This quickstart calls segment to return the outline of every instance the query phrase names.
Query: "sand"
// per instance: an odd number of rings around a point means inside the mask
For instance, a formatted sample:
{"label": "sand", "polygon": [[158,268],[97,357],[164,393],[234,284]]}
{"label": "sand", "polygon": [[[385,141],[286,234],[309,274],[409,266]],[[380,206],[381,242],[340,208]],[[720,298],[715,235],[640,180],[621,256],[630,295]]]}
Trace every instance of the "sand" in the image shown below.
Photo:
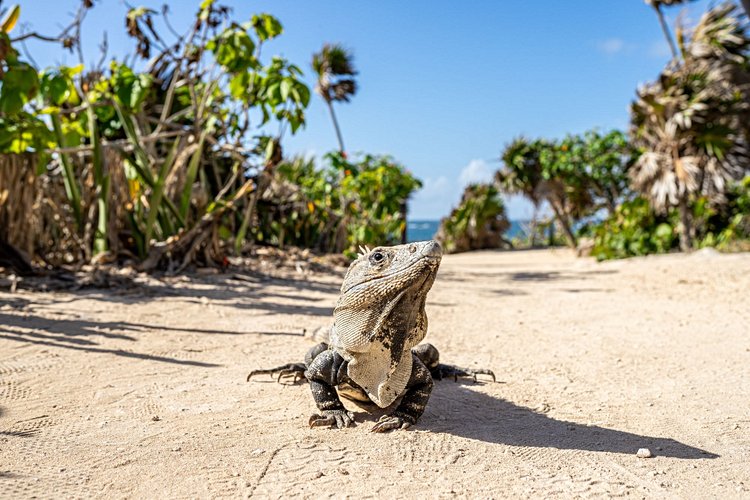
{"label": "sand", "polygon": [[[358,409],[356,427],[343,430],[309,429],[306,424],[315,408],[307,385],[281,386],[267,378],[245,382],[249,370],[301,359],[311,342],[301,332],[328,323],[343,272],[270,278],[251,273],[170,280],[142,279],[136,287],[70,292],[0,292],[0,498],[378,497],[569,497],[612,496],[691,498],[750,498],[750,254],[720,255],[710,251],[600,263],[561,251],[481,252],[445,257],[427,306],[430,328],[427,339],[440,349],[443,362],[494,369],[498,383],[439,381],[423,417],[414,428],[382,435],[369,432],[376,418]],[[654,457],[635,456],[646,447]]]}

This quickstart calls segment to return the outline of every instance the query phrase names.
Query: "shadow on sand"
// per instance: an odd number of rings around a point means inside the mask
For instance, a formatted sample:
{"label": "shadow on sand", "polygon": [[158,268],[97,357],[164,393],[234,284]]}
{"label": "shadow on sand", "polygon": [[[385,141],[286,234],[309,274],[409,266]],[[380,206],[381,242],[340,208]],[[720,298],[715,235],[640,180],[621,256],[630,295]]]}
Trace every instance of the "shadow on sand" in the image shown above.
{"label": "shadow on sand", "polygon": [[[4,312],[0,312],[0,339],[23,343],[183,365],[202,367],[214,367],[221,366],[216,364],[134,351],[122,345],[123,341],[134,346],[144,334],[163,332],[178,332],[217,335],[268,335],[303,336],[303,324],[298,332],[280,331],[235,331],[148,324],[125,321],[101,321],[82,319],[61,319],[49,317],[44,312],[47,306],[84,299],[100,301],[110,307],[114,304],[131,304],[151,301],[156,297],[176,297],[186,302],[209,303],[240,309],[259,311],[266,314],[281,315],[293,314],[311,317],[330,318],[338,285],[314,280],[270,277],[257,273],[196,276],[190,279],[191,286],[182,286],[181,282],[170,282],[155,278],[134,277],[100,273],[90,280],[97,286],[47,278],[29,278],[27,285],[31,289],[65,289],[70,296],[62,300],[58,297],[49,298],[43,295],[33,301],[23,298],[3,297]],[[312,296],[323,293],[332,297]],[[112,341],[120,343],[112,347]]]}
{"label": "shadow on sand", "polygon": [[486,442],[522,447],[554,448],[564,450],[596,451],[634,455],[639,448],[649,448],[654,455],[684,459],[716,459],[719,455],[680,442],[674,439],[642,435],[596,426],[555,419],[526,407],[473,390],[465,385],[444,381],[437,384],[430,402],[432,412],[444,416],[446,420],[425,417],[419,422],[419,427],[431,430]]}
{"label": "shadow on sand", "polygon": [[302,336],[303,332],[288,332],[258,331],[238,332],[208,329],[178,328],[123,321],[101,322],[85,320],[53,319],[32,315],[0,314],[0,338],[16,342],[90,352],[151,361],[208,368],[222,366],[217,364],[138,352],[120,348],[102,347],[97,337],[109,340],[125,341],[135,343],[138,339],[133,335],[160,331],[194,333],[221,335],[275,335]]}

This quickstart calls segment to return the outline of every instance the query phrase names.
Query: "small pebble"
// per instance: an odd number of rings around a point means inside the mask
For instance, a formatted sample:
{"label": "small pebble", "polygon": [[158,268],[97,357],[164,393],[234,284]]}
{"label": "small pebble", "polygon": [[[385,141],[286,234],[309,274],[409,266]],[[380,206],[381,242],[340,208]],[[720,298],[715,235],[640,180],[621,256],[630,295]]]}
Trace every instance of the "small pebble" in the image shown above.
{"label": "small pebble", "polygon": [[173,453],[174,452],[178,452],[181,451],[182,448],[180,446],[176,446],[172,448]]}
{"label": "small pebble", "polygon": [[641,448],[637,450],[636,456],[639,458],[650,458],[653,456],[651,452],[648,448]]}
{"label": "small pebble", "polygon": [[154,415],[151,419],[152,421],[156,422],[161,420],[159,416],[158,415]]}

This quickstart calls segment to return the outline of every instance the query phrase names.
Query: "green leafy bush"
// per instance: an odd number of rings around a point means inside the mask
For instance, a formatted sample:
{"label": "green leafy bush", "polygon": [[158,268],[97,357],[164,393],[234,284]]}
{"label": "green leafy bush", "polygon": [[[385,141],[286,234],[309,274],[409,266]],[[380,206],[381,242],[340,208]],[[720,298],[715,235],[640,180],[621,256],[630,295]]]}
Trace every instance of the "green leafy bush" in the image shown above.
{"label": "green leafy bush", "polygon": [[566,136],[563,140],[528,140],[522,137],[516,139],[505,147],[502,156],[503,166],[496,172],[496,182],[503,191],[510,194],[522,194],[538,207],[543,203],[547,203],[564,234],[568,245],[574,248],[578,245],[574,229],[581,221],[603,209],[612,214],[619,200],[628,192],[626,170],[634,154],[623,131],[614,130],[604,133],[591,129],[583,134]]}
{"label": "green leafy bush", "polygon": [[664,253],[675,247],[677,242],[674,217],[657,215],[651,208],[647,200],[641,197],[636,197],[619,205],[611,216],[593,228],[591,232],[594,240],[592,255],[599,260],[645,255],[653,253]]}
{"label": "green leafy bush", "polygon": [[[179,269],[191,263],[224,265],[224,243],[234,240],[236,248],[243,245],[258,197],[265,196],[265,178],[256,172],[271,172],[281,160],[283,135],[303,127],[310,94],[299,67],[278,56],[269,57],[264,45],[284,32],[281,23],[269,14],[255,14],[248,22],[238,23],[230,19],[230,9],[211,0],[203,0],[184,37],[158,33],[166,23],[154,24],[159,13],[144,7],[129,8],[125,21],[128,34],[136,43],[136,59],[115,57],[109,66],[50,67],[40,72],[23,58],[6,32],[0,31],[0,168],[10,154],[31,154],[37,167],[35,186],[64,184],[64,203],[41,203],[57,207],[60,232],[30,223],[29,231],[39,234],[64,234],[66,238],[47,239],[34,257],[52,264],[90,261],[102,253],[104,259],[132,258],[144,269],[162,268]],[[69,50],[80,45],[79,30],[68,27],[60,37],[42,37]],[[74,23],[82,23],[93,2],[81,3]],[[48,201],[54,197],[51,191],[44,189]]]}
{"label": "green leafy bush", "polygon": [[259,208],[259,215],[262,219],[255,234],[256,240],[280,246],[291,245],[313,248],[323,251],[355,254],[359,245],[393,244],[399,242],[405,227],[403,207],[409,197],[422,183],[389,156],[364,155],[350,160],[340,152],[326,154],[323,164],[318,168],[313,161],[299,158],[279,165],[269,191],[270,195]]}
{"label": "green leafy bush", "polygon": [[[678,231],[679,217],[678,210],[673,208],[663,215],[656,214],[646,199],[638,196],[619,205],[612,216],[589,229],[588,233],[594,240],[592,255],[601,260],[667,252],[678,248]],[[690,205],[691,217],[694,222],[695,239],[698,247],[715,247],[721,250],[750,250],[750,176],[729,188],[722,203],[711,202],[708,197],[700,197]]]}
{"label": "green leafy bush", "polygon": [[694,215],[701,230],[698,242],[698,247],[716,247],[721,250],[750,250],[750,175],[742,181],[733,185],[727,192],[725,203],[717,207],[710,205],[705,198],[699,200],[694,211]]}
{"label": "green leafy bush", "polygon": [[479,249],[496,248],[509,245],[502,234],[510,228],[510,224],[506,216],[504,203],[497,188],[489,184],[474,184],[466,187],[459,205],[452,211],[450,215],[442,220],[436,237],[441,243],[446,253],[456,253]]}

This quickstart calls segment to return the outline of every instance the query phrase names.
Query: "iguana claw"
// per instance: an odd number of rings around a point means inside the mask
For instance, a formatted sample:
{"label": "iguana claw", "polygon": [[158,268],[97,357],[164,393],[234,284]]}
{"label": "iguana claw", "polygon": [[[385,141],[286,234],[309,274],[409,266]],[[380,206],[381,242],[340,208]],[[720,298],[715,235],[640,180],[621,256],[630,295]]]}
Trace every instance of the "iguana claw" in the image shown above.
{"label": "iguana claw", "polygon": [[449,377],[453,377],[455,382],[460,377],[468,377],[472,378],[474,382],[478,382],[477,375],[486,375],[490,376],[493,382],[496,382],[496,378],[494,372],[488,369],[484,369],[462,368],[451,365],[440,364],[432,370],[433,377],[439,380]]}
{"label": "iguana claw", "polygon": [[380,418],[376,424],[371,430],[371,432],[376,432],[380,433],[385,432],[396,429],[406,429],[412,425],[411,423],[404,419],[395,415],[385,415]]}
{"label": "iguana claw", "polygon": [[273,377],[276,376],[277,382],[281,383],[281,379],[287,377],[293,377],[292,385],[298,383],[296,382],[306,380],[304,373],[307,367],[302,363],[290,363],[270,369],[263,369],[251,371],[246,380],[248,381],[255,375],[261,375],[268,374]]}
{"label": "iguana claw", "polygon": [[342,429],[342,428],[354,426],[354,414],[346,410],[323,410],[321,415],[315,414],[310,417],[309,422],[310,427],[328,426],[335,427]]}

